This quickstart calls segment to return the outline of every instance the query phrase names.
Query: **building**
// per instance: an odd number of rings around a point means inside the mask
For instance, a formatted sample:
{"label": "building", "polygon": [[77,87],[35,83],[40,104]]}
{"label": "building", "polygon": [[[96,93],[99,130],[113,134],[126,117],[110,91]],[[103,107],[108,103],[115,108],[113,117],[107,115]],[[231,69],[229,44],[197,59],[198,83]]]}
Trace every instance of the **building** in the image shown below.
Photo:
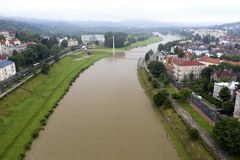
{"label": "building", "polygon": [[219,70],[214,70],[211,74],[211,79],[217,82],[219,82],[222,80],[220,79],[227,78],[228,78],[232,80],[232,81],[236,81],[237,77],[237,74],[235,73],[231,70],[223,69],[225,70],[221,70],[217,71]]}
{"label": "building", "polygon": [[233,115],[234,118],[240,118],[240,91],[239,89],[236,93],[236,98],[234,110]]}
{"label": "building", "polygon": [[173,58],[173,75],[175,80],[180,81],[184,80],[186,76],[187,80],[188,78],[190,73],[192,73],[194,74],[194,78],[196,79],[200,77],[200,74],[203,68],[205,68],[205,65],[197,61],[188,61],[181,59]]}
{"label": "building", "polygon": [[74,39],[69,39],[68,42],[68,47],[74,46],[78,46],[78,41]]}
{"label": "building", "polygon": [[6,38],[10,38],[9,32],[4,30],[1,30],[0,33],[0,35],[2,35]]}
{"label": "building", "polygon": [[236,35],[228,35],[224,36],[221,36],[220,39],[223,43],[225,41],[230,43],[231,44],[240,44],[240,36]]}
{"label": "building", "polygon": [[216,59],[205,56],[203,57],[198,61],[203,64],[207,67],[210,65],[218,65],[222,62],[221,61],[220,59]]}
{"label": "building", "polygon": [[194,54],[198,56],[205,54],[209,52],[209,49],[207,47],[203,46],[194,46],[187,48],[187,51],[192,53],[196,53]]}
{"label": "building", "polygon": [[16,74],[16,70],[15,63],[13,61],[7,60],[2,60],[4,61],[0,61],[0,81],[3,81]]}
{"label": "building", "polygon": [[237,89],[237,85],[239,85],[239,83],[234,81],[233,81],[229,83],[227,82],[221,82],[219,83],[215,82],[214,84],[213,97],[217,98],[217,99],[221,100],[219,96],[219,92],[220,92],[222,88],[227,87],[230,91],[231,95],[231,99],[233,98],[235,94],[235,90]]}
{"label": "building", "polygon": [[85,45],[89,43],[95,43],[97,41],[100,43],[98,44],[102,44],[105,42],[105,38],[104,35],[82,35],[82,41],[84,45],[85,43]]}

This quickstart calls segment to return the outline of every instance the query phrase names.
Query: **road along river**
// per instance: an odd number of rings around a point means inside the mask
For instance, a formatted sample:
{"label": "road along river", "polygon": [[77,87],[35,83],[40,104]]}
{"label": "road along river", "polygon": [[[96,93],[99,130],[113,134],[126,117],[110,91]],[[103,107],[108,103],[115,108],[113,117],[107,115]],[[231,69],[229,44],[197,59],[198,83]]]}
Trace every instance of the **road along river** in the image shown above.
{"label": "road along river", "polygon": [[[31,150],[27,152],[25,160],[177,160],[179,158],[159,119],[153,110],[138,81],[137,74],[137,63],[139,58],[144,56],[145,53],[150,49],[156,50],[158,43],[142,47],[133,49],[122,54],[103,59],[96,63],[82,74],[80,76],[72,86],[67,94],[61,101],[54,113],[49,119],[44,131],[40,132],[39,137],[35,139],[32,145]],[[162,35],[163,43],[177,39],[177,36],[168,35],[166,36]]]}

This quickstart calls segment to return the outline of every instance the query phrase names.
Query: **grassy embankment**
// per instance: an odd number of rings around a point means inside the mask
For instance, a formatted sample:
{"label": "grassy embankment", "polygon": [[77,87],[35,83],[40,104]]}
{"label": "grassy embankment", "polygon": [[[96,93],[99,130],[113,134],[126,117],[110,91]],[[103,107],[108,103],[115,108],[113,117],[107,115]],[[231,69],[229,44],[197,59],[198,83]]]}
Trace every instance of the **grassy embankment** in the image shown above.
{"label": "grassy embankment", "polygon": [[[193,159],[200,160],[204,159],[205,160],[209,160],[214,159],[213,155],[212,155],[200,139],[196,140],[192,140],[189,134],[189,128],[180,116],[171,108],[161,109],[156,107],[153,102],[152,98],[153,96],[157,91],[158,90],[153,88],[151,82],[148,81],[148,77],[146,71],[141,69],[142,70],[138,70],[138,76],[140,83],[153,107],[160,119],[166,131],[170,137],[181,159],[188,160]],[[174,93],[175,91],[171,88],[165,87],[167,88],[169,93]]]}
{"label": "grassy embankment", "polygon": [[[87,56],[82,52],[73,54],[62,59],[60,62],[53,65],[48,75],[40,74],[30,80],[23,85],[0,100],[0,159],[9,160],[14,160],[21,159],[24,157],[26,150],[29,150],[33,139],[37,137],[40,130],[46,125],[48,117],[54,112],[54,108],[57,107],[59,101],[61,100],[80,73],[97,61],[112,54],[111,49],[108,48],[103,51],[99,51],[89,50],[92,54],[91,56]],[[160,38],[151,38],[140,43],[133,44],[130,48],[134,48],[134,46],[146,45],[152,42],[160,41]],[[126,48],[122,48],[121,50],[126,50]]]}

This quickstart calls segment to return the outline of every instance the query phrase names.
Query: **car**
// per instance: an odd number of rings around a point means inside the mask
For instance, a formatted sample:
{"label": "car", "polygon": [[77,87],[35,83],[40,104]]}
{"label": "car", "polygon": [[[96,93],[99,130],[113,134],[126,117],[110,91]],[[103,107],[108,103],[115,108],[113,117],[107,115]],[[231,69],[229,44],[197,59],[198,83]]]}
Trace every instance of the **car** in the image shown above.
{"label": "car", "polygon": [[202,96],[198,96],[196,97],[200,100],[202,100]]}

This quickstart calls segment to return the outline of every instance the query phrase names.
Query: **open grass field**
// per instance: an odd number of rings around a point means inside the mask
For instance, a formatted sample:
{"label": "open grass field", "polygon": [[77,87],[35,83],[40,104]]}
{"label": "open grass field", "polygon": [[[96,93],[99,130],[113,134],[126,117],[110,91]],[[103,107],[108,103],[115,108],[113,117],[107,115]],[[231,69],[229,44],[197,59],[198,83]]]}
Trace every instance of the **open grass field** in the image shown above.
{"label": "open grass field", "polygon": [[[204,159],[209,160],[215,159],[212,155],[204,145],[202,141],[198,139],[199,140],[192,140],[189,134],[189,130],[188,127],[182,119],[172,108],[160,109],[156,107],[153,103],[152,97],[157,91],[157,89],[153,89],[151,82],[148,81],[148,77],[146,71],[141,69],[142,70],[138,70],[138,75],[139,81],[141,85],[144,89],[147,96],[163,125],[172,142],[176,149],[181,159],[188,160],[193,160],[191,159],[200,160]],[[170,93],[175,93],[174,89],[170,87],[166,87],[167,91]]]}
{"label": "open grass field", "polygon": [[[26,149],[29,149],[32,139],[37,136],[35,134],[42,128],[41,122],[50,115],[48,114],[53,112],[53,108],[55,105],[67,91],[71,83],[76,75],[78,75],[81,70],[91,65],[95,62],[109,55],[110,53],[102,52],[98,52],[87,58],[81,61],[79,60],[74,60],[74,57],[68,56],[63,59],[58,63],[54,64],[51,69],[48,75],[39,74],[34,78],[29,81],[2,99],[0,105],[0,159],[7,160],[13,160],[20,159],[21,154],[25,153]],[[79,53],[80,58],[83,53]]]}

